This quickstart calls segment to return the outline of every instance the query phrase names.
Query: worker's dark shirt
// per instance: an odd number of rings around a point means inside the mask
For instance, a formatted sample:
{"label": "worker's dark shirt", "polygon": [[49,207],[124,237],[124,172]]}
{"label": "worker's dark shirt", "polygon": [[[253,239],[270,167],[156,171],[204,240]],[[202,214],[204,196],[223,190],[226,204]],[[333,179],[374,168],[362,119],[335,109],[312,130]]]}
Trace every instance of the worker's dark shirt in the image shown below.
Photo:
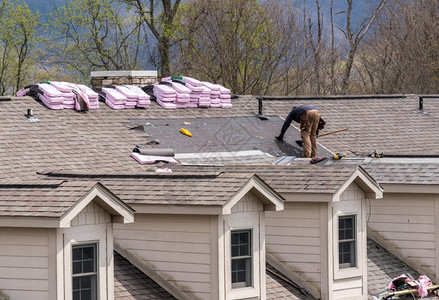
{"label": "worker's dark shirt", "polygon": [[299,105],[301,106],[294,107],[292,111],[291,110],[291,115],[294,121],[295,121],[298,123],[300,123],[300,117],[305,111],[310,110],[318,110],[318,108],[313,106],[305,105]]}

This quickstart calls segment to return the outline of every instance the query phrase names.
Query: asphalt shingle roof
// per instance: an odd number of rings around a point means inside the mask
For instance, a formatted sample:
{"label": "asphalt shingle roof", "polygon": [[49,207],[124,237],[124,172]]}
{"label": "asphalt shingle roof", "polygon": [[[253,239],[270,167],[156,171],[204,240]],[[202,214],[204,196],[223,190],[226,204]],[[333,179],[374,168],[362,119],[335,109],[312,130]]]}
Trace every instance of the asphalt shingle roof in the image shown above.
{"label": "asphalt shingle roof", "polygon": [[[418,279],[421,274],[420,274],[393,255],[371,239],[368,239],[367,244],[368,268],[368,287],[369,299],[373,299],[372,297],[385,290],[391,281],[395,278],[403,274],[410,276],[414,279]],[[397,298],[400,299],[418,299],[411,295],[407,295],[409,296]],[[422,299],[437,299],[437,296],[428,296]]]}
{"label": "asphalt shingle roof", "polygon": [[424,99],[424,110],[429,114],[422,114],[419,110],[419,101],[417,95],[408,95],[399,97],[385,98],[378,97],[356,98],[343,99],[336,96],[327,99],[309,97],[295,100],[269,100],[263,101],[263,113],[267,115],[286,116],[293,106],[304,104],[311,104],[319,108],[320,113],[327,125],[321,134],[345,128],[349,130],[319,138],[319,142],[335,153],[339,152],[348,154],[352,156],[361,156],[368,155],[376,150],[385,154],[400,155],[412,154],[439,155],[439,136],[435,130],[439,121],[439,99]]}
{"label": "asphalt shingle roof", "polygon": [[122,256],[116,252],[114,252],[114,300],[171,300],[176,299],[149,277],[138,269]]}

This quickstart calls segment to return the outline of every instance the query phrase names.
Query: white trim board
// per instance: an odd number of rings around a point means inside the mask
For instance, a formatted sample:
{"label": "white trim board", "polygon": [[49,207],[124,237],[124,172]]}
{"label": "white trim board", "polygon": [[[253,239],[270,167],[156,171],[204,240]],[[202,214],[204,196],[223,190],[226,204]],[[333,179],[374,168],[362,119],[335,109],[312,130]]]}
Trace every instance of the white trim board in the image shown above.
{"label": "white trim board", "polygon": [[157,77],[159,72],[152,70],[116,70],[112,71],[92,71],[90,74],[91,78],[96,77],[110,77],[129,76],[133,77],[148,76]]}

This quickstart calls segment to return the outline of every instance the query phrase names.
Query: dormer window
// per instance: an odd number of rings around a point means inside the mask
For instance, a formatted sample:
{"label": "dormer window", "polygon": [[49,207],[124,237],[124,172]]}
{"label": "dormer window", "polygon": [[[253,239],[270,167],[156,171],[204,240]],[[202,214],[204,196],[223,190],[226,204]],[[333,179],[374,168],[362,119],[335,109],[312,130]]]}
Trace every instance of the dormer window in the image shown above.
{"label": "dormer window", "polygon": [[72,284],[73,300],[96,300],[98,292],[97,277],[98,277],[97,270],[97,244],[89,244],[85,245],[72,245]]}
{"label": "dormer window", "polygon": [[248,287],[252,286],[252,243],[251,239],[252,235],[252,230],[237,230],[231,232],[231,261],[232,283],[232,288],[237,288]]}
{"label": "dormer window", "polygon": [[339,219],[339,263],[340,269],[345,268],[356,267],[356,234],[355,215],[349,215],[347,216],[340,216]]}

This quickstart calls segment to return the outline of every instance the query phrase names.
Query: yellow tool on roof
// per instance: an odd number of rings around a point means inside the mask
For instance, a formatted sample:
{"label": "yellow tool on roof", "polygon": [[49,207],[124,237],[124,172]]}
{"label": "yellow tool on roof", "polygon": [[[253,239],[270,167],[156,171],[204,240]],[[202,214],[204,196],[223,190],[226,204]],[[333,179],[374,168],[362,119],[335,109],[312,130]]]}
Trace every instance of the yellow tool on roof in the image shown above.
{"label": "yellow tool on roof", "polygon": [[190,133],[189,130],[184,128],[181,128],[180,132],[185,135],[190,136],[188,137],[192,137],[191,131]]}

